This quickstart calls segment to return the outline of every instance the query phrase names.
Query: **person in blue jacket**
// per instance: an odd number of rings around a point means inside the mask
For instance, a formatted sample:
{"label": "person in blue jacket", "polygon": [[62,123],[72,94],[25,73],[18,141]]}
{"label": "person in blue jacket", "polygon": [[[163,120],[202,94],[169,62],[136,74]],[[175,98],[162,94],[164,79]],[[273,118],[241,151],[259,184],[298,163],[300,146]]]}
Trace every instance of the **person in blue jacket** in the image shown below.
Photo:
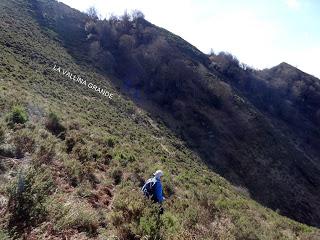
{"label": "person in blue jacket", "polygon": [[[153,174],[154,176],[154,177],[148,179],[142,188],[142,192],[143,191],[145,196],[150,197],[155,202],[160,204],[164,201],[163,190],[161,181],[161,177],[164,175],[162,170],[158,170]],[[161,206],[160,212],[161,214],[163,213],[163,209]]]}

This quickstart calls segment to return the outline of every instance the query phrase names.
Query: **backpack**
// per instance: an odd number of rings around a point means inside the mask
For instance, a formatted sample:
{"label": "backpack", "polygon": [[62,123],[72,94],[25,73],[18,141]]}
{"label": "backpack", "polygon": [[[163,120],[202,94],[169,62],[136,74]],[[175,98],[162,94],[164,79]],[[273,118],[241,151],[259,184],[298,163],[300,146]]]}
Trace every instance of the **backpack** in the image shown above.
{"label": "backpack", "polygon": [[149,178],[141,189],[146,197],[148,197],[153,196],[154,192],[154,187],[156,183],[157,180],[154,178],[150,178],[150,180]]}

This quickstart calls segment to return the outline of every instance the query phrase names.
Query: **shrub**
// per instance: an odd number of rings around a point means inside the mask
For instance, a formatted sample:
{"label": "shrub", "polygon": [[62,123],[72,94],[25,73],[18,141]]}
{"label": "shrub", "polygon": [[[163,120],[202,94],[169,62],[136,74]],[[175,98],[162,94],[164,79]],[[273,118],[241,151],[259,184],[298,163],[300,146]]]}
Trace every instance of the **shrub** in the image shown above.
{"label": "shrub", "polygon": [[[157,217],[157,212],[155,211],[152,215],[150,211],[147,215],[140,218],[138,231],[142,233],[143,235],[150,236],[150,237],[153,236],[153,239],[159,239],[159,227],[160,227],[158,218]],[[151,218],[150,216],[151,214]]]}
{"label": "shrub", "polygon": [[173,236],[176,235],[179,228],[178,220],[167,210],[163,215],[159,215],[159,205],[154,203],[150,200],[146,199],[140,191],[132,190],[132,186],[129,186],[121,190],[116,196],[113,203],[114,209],[110,216],[110,220],[117,230],[118,236],[122,239],[173,239]]}
{"label": "shrub", "polygon": [[106,145],[112,148],[115,146],[116,142],[117,142],[115,137],[109,136],[110,137],[106,137],[104,142],[105,142]]}
{"label": "shrub", "polygon": [[54,228],[59,231],[73,228],[78,230],[87,232],[91,234],[95,234],[99,225],[99,217],[97,213],[89,204],[79,200],[75,199],[65,199],[61,196],[59,197],[52,197],[48,200],[46,204],[50,218],[54,223]]}
{"label": "shrub", "polygon": [[58,117],[55,113],[51,112],[50,112],[48,116],[46,121],[45,126],[50,132],[56,136],[60,137],[60,138],[64,139],[65,135],[65,130],[66,130],[64,126],[60,123],[60,121]]}
{"label": "shrub", "polygon": [[91,193],[92,187],[89,181],[83,181],[85,182],[81,183],[77,189],[77,195],[82,198],[88,198],[92,196],[92,191]]}
{"label": "shrub", "polygon": [[39,132],[40,137],[44,139],[47,139],[49,135],[47,130],[43,129],[39,129],[38,134]]}
{"label": "shrub", "polygon": [[[76,145],[81,145],[86,144],[85,138],[85,134],[82,133],[78,130],[80,129],[73,129],[70,125],[69,129],[70,129],[67,134],[65,138],[66,149],[67,153],[71,153]],[[76,151],[78,150],[77,148]]]}
{"label": "shrub", "polygon": [[83,166],[80,162],[74,159],[69,159],[64,161],[64,165],[66,169],[67,173],[67,174],[72,185],[73,186],[77,186],[84,178],[85,174]]}
{"label": "shrub", "polygon": [[[134,239],[135,235],[134,230],[138,228],[140,217],[141,219],[143,210],[146,206],[143,196],[140,192],[130,190],[128,188],[124,189],[121,189],[119,193],[115,197],[113,204],[114,209],[110,216],[110,221],[113,226],[117,229],[118,233],[117,235],[122,239]],[[147,201],[150,205],[152,201]]]}
{"label": "shrub", "polygon": [[21,230],[27,226],[34,225],[41,222],[45,219],[46,215],[46,210],[43,205],[47,197],[52,191],[54,189],[54,185],[51,177],[51,173],[48,169],[42,168],[37,169],[35,168],[29,168],[26,173],[20,173],[17,178],[8,188],[9,202],[8,206],[8,210],[10,214],[9,219],[9,229],[17,228],[18,231]]}
{"label": "shrub", "polygon": [[195,227],[196,224],[198,223],[201,216],[199,216],[199,212],[200,212],[199,208],[201,207],[197,206],[190,206],[184,211],[185,213],[185,215],[184,226],[189,229]]}
{"label": "shrub", "polygon": [[96,161],[100,159],[101,159],[102,155],[102,153],[98,147],[93,147],[90,152],[91,153],[90,156],[92,160]]}
{"label": "shrub", "polygon": [[174,185],[169,179],[165,179],[163,183],[163,187],[164,195],[168,197],[172,196],[175,192]]}
{"label": "shrub", "polygon": [[112,159],[112,155],[105,149],[103,149],[102,152],[102,160],[103,164],[107,164],[106,165],[110,164],[110,163]]}
{"label": "shrub", "polygon": [[34,151],[35,147],[35,141],[28,131],[22,131],[14,137],[13,141],[15,146],[15,154],[17,158],[22,158],[26,152],[32,153]]}
{"label": "shrub", "polygon": [[74,152],[76,152],[76,155],[79,161],[83,163],[87,161],[90,161],[90,157],[91,153],[90,150],[87,145],[79,145],[79,147],[75,150],[78,150]]}
{"label": "shrub", "polygon": [[121,183],[123,175],[123,172],[119,169],[115,169],[112,173],[112,178],[114,179],[114,183],[117,185]]}
{"label": "shrub", "polygon": [[163,215],[161,216],[160,221],[160,235],[165,236],[166,239],[172,239],[173,236],[176,236],[179,230],[180,226],[178,219],[170,212],[169,211],[165,211]]}
{"label": "shrub", "polygon": [[0,239],[3,240],[10,240],[11,239],[8,233],[4,230],[0,229]]}
{"label": "shrub", "polygon": [[55,149],[55,145],[53,144],[41,144],[37,151],[36,150],[36,155],[34,161],[34,162],[36,165],[47,164],[51,163],[54,158],[56,155]]}
{"label": "shrub", "polygon": [[5,137],[5,132],[2,126],[0,124],[0,143],[1,145],[4,141]]}
{"label": "shrub", "polygon": [[73,148],[73,152],[74,152],[77,159],[82,163],[87,162],[91,160],[92,160],[92,153],[90,147],[90,146],[86,145],[78,144]]}
{"label": "shrub", "polygon": [[23,124],[27,122],[28,120],[28,116],[24,108],[20,106],[14,106],[11,111],[7,116],[6,119],[8,126],[12,127],[10,128],[14,127],[15,124]]}
{"label": "shrub", "polygon": [[115,160],[118,160],[120,163],[122,167],[126,167],[128,164],[129,163],[135,162],[136,158],[133,154],[129,153],[124,153],[120,151],[115,153]]}
{"label": "shrub", "polygon": [[73,148],[75,145],[77,143],[75,138],[71,136],[68,136],[65,141],[66,143],[66,149],[67,153],[70,153],[73,149]]}
{"label": "shrub", "polygon": [[137,230],[137,235],[143,236],[147,239],[171,239],[176,236],[180,226],[177,219],[173,214],[166,210],[162,216],[158,214],[159,210],[158,206],[153,204],[145,208],[139,221],[139,224]]}
{"label": "shrub", "polygon": [[6,157],[12,158],[15,157],[16,151],[15,147],[14,146],[14,145],[9,144],[5,144],[1,146],[0,147],[0,155]]}

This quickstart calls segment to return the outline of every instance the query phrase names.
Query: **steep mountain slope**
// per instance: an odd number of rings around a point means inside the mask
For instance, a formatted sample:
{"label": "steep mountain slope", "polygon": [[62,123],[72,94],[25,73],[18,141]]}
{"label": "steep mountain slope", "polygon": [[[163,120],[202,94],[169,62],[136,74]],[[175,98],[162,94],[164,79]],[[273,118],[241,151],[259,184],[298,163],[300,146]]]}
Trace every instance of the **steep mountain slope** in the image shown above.
{"label": "steep mountain slope", "polygon": [[[127,20],[98,21],[55,1],[37,1],[9,0],[0,2],[0,51],[0,117],[1,121],[0,134],[0,203],[1,225],[0,238],[51,239],[102,239],[111,238],[130,239],[291,239],[319,239],[319,230],[293,221],[274,212],[251,200],[245,188],[234,187],[207,167],[205,163],[234,182],[247,185],[252,197],[275,208],[286,209],[283,213],[305,222],[318,225],[317,187],[307,182],[308,177],[295,172],[298,164],[284,161],[287,157],[300,158],[303,171],[313,165],[295,152],[295,148],[286,142],[287,138],[274,130],[268,118],[227,82],[228,78],[216,70],[210,68],[211,59],[178,37],[154,26],[143,19]],[[157,168],[165,169],[164,188],[166,197],[165,214],[156,219],[156,207],[144,199],[138,190],[144,180]],[[111,99],[89,87],[89,82],[114,94]],[[295,189],[304,190],[304,195],[300,199],[291,195]],[[66,71],[87,81],[86,85],[67,75]],[[296,214],[293,210],[296,204],[306,207]],[[60,72],[56,70],[58,65],[62,68]],[[315,184],[320,182],[315,178]]]}
{"label": "steep mountain slope", "polygon": [[[311,212],[318,208],[311,207],[313,199],[316,207],[318,201],[319,177],[319,149],[320,143],[319,120],[320,98],[320,80],[293,67],[286,63],[282,63],[274,68],[257,71],[247,68],[242,67],[236,59],[228,54],[223,53],[211,57],[213,71],[218,71],[226,82],[231,84],[234,87],[256,107],[268,120],[272,128],[276,130],[276,138],[281,141],[277,144],[287,151],[284,155],[276,153],[273,159],[281,162],[276,165],[281,172],[280,185],[290,184],[294,181],[304,181],[305,188],[312,194],[303,200],[302,191],[305,195],[305,190],[301,189],[294,189],[284,201],[292,203],[293,199],[298,198],[293,205],[295,209],[281,204],[283,208],[283,213],[303,221],[308,221],[312,224],[318,225],[318,212],[315,217],[308,216],[303,216],[306,211]],[[263,175],[263,179],[274,183],[274,175],[269,173],[267,177]],[[280,192],[287,192],[292,190],[292,187],[285,186]],[[265,147],[277,151],[271,144]],[[272,203],[267,205],[277,209],[277,206]],[[285,174],[291,175],[286,179]],[[289,178],[293,176],[295,180]],[[315,218],[315,221],[309,219]]]}
{"label": "steep mountain slope", "polygon": [[[232,66],[227,67],[227,72],[217,71],[208,57],[180,38],[165,30],[156,27],[137,15],[132,19],[127,14],[120,19],[113,18],[109,20],[87,19],[81,35],[87,34],[86,43],[83,38],[81,49],[88,49],[87,54],[96,67],[106,74],[111,74],[117,77],[113,82],[153,116],[162,119],[174,133],[189,144],[210,167],[237,185],[246,186],[253,198],[287,216],[312,225],[319,226],[319,171],[318,152],[319,130],[300,125],[301,133],[316,144],[308,151],[303,151],[296,143],[294,137],[285,133],[287,124],[279,128],[277,122],[264,112],[262,102],[271,103],[274,95],[280,97],[277,91],[273,91],[273,95],[264,92],[263,88],[259,89],[260,79],[252,74],[252,85],[258,87],[258,98],[253,100],[242,88],[233,88],[233,83],[238,77],[232,75]],[[42,9],[49,9],[48,5],[38,4],[37,19],[46,27],[51,27],[56,32],[61,32],[61,25],[54,11],[48,12]],[[75,25],[67,32],[80,31],[79,25]],[[70,44],[64,33],[60,35],[65,44]],[[251,76],[244,72],[243,79]],[[237,66],[237,71],[241,73],[241,68]],[[296,192],[305,192],[298,196]],[[77,53],[70,53],[77,58]],[[266,98],[259,98],[260,94]],[[259,106],[255,100],[259,101]]]}

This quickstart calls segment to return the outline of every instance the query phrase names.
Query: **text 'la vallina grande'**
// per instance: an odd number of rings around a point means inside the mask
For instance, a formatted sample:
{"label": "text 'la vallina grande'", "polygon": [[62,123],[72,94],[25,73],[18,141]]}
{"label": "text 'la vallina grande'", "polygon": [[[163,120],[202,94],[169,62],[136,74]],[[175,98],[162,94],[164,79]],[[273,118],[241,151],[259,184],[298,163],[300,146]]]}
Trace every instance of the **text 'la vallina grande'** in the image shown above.
{"label": "text 'la vallina grande'", "polygon": [[112,99],[113,95],[113,94],[106,90],[97,86],[94,84],[90,82],[86,83],[88,82],[84,79],[74,74],[70,73],[70,71],[68,71],[54,64],[53,71],[58,72],[76,82],[83,85],[87,86],[88,88],[100,93],[101,94],[109,98],[110,99]]}

